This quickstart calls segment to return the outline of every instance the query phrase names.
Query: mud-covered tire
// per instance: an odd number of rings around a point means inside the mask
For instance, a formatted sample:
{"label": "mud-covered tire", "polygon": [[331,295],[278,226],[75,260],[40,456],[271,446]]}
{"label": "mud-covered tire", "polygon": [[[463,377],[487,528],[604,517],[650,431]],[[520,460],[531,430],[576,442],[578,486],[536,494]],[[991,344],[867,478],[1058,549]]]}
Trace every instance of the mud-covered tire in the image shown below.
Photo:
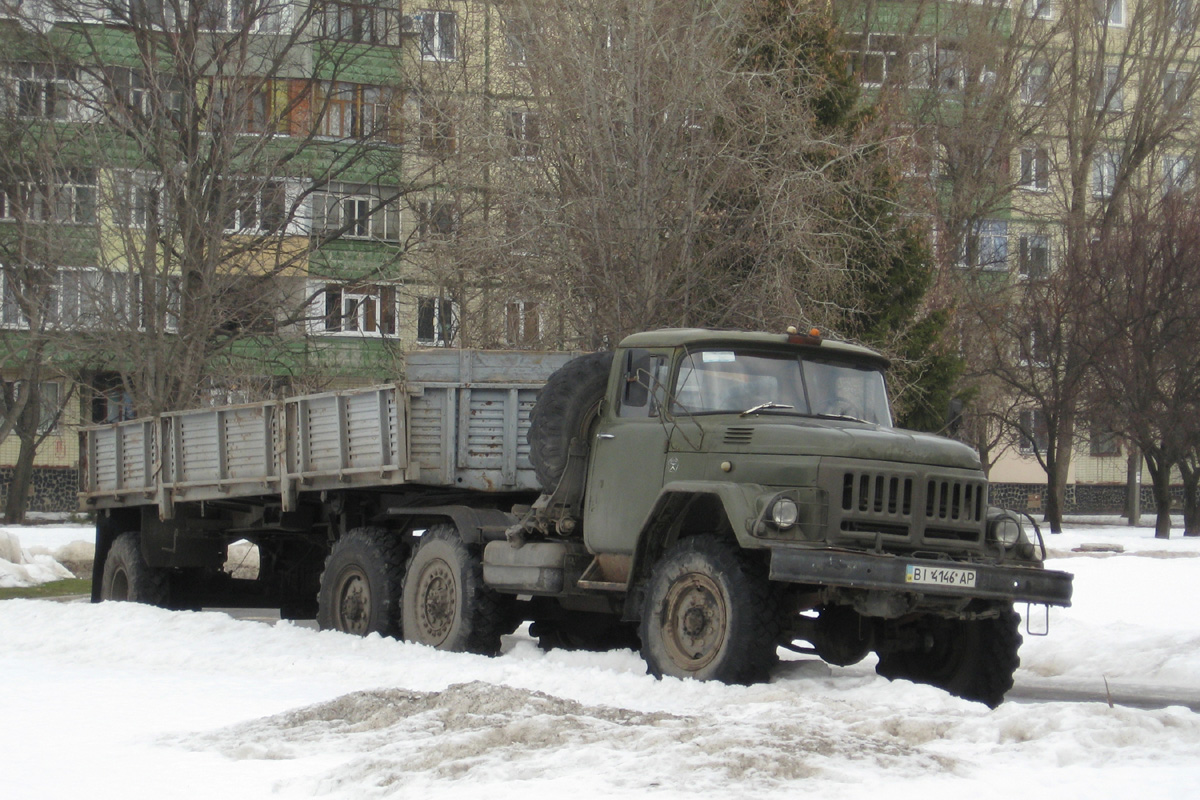
{"label": "mud-covered tire", "polygon": [[403,538],[385,529],[373,527],[363,527],[350,530],[335,542],[325,562],[325,567],[320,579],[316,618],[320,628],[363,636],[372,633],[388,636],[400,636],[400,599],[408,547]]}
{"label": "mud-covered tire", "polygon": [[405,640],[428,645],[442,650],[490,655],[499,654],[502,635],[513,630],[513,597],[499,594],[483,584],[481,559],[476,551],[466,545],[453,524],[440,524],[431,527],[422,535],[409,560],[404,581],[402,609],[402,629]]}
{"label": "mud-covered tire", "polygon": [[164,607],[168,605],[170,594],[170,576],[167,570],[148,566],[141,553],[139,533],[127,532],[117,536],[106,556],[101,577],[100,600],[135,602]]}
{"label": "mud-covered tire", "polygon": [[890,680],[904,679],[939,687],[958,697],[983,703],[992,708],[998,706],[1013,685],[1013,676],[1020,663],[1018,652],[1022,639],[1019,630],[1021,618],[1009,607],[997,617],[979,620],[958,620],[929,617],[917,623],[918,633],[924,645],[919,649],[880,654],[876,672]]}
{"label": "mud-covered tire", "polygon": [[653,570],[647,586],[640,630],[641,652],[651,674],[744,684],[766,681],[775,662],[782,621],[778,593],[772,588],[764,565],[729,541],[711,536],[696,536],[684,539],[671,548]]}
{"label": "mud-covered tire", "polygon": [[571,440],[577,437],[586,437],[588,430],[598,411],[600,402],[604,395],[614,355],[608,351],[590,354],[573,359],[552,374],[540,392],[531,414],[528,438],[531,462],[542,490],[550,493],[556,488],[565,471]]}

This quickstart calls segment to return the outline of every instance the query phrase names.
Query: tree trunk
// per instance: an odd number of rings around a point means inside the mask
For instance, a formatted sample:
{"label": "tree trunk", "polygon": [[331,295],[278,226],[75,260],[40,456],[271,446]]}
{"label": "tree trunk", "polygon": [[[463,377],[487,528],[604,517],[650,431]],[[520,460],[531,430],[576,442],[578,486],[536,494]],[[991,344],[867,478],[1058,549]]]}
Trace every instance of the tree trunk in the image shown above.
{"label": "tree trunk", "polygon": [[1133,445],[1129,443],[1129,450],[1127,466],[1127,485],[1125,515],[1130,526],[1135,526],[1139,523],[1141,514],[1140,491],[1140,481],[1141,459],[1140,454]]}
{"label": "tree trunk", "polygon": [[34,458],[36,454],[36,432],[33,436],[20,436],[20,449],[9,487],[5,505],[4,519],[7,524],[23,524],[28,505],[29,492],[32,481]]}
{"label": "tree trunk", "polygon": [[1158,458],[1147,457],[1147,466],[1152,478],[1152,489],[1156,504],[1155,538],[1164,539],[1170,539],[1171,527],[1170,464],[1161,464]]}
{"label": "tree trunk", "polygon": [[1200,536],[1200,481],[1200,465],[1194,465],[1186,459],[1178,464],[1182,476],[1184,497],[1183,501],[1184,521],[1184,536]]}

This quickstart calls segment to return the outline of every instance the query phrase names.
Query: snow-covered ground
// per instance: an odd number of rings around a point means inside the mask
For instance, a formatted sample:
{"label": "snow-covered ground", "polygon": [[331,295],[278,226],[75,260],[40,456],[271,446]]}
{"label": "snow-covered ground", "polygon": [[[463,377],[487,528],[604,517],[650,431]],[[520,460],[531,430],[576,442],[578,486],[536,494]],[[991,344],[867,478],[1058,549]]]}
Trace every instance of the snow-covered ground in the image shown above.
{"label": "snow-covered ground", "polygon": [[[0,792],[7,798],[248,798],[275,796],[535,798],[550,797],[746,797],[1048,799],[1200,798],[1200,715],[1182,706],[1145,710],[1098,702],[1009,702],[992,711],[927,687],[875,677],[872,659],[843,670],[792,654],[769,684],[747,687],[651,679],[636,653],[542,653],[523,632],[508,638],[499,658],[444,653],[379,637],[363,639],[292,625],[237,621],[217,612],[180,613],[133,605],[13,600],[0,602]],[[1200,694],[1200,539],[1155,541],[1149,528],[1074,526],[1049,540],[1053,567],[1076,573],[1074,606],[1051,611],[1049,637],[1025,635],[1015,698],[1054,689],[1119,692],[1141,688],[1194,697]],[[26,550],[63,547],[87,529],[6,528]],[[1072,553],[1083,543],[1120,544],[1121,554]],[[1029,622],[1038,630],[1046,619],[1037,609]]]}

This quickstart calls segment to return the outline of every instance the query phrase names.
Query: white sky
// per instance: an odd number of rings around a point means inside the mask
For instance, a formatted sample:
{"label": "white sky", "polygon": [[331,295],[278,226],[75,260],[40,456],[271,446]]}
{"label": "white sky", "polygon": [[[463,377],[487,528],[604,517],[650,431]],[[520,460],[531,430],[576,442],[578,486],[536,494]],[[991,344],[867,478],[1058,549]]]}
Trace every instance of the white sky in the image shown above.
{"label": "white sky", "polygon": [[[0,601],[0,796],[16,798],[259,798],[270,796],[490,798],[635,797],[876,798],[955,798],[1024,800],[1200,798],[1200,715],[1181,706],[1144,711],[1098,702],[1007,702],[994,711],[927,687],[875,677],[872,658],[845,670],[790,653],[769,684],[747,687],[651,679],[636,653],[542,653],[523,632],[508,638],[498,659],[448,653],[377,637],[362,639],[295,626],[236,621],[220,613],[169,612],[141,605]],[[1200,539],[1155,541],[1149,528],[1078,528],[1049,539],[1054,567],[1076,573],[1075,605],[1051,611],[1049,637],[1026,636],[1014,696],[1051,689],[1123,692],[1129,688],[1200,697]],[[27,555],[90,537],[89,528],[0,528],[18,538]],[[1122,555],[1074,555],[1070,548],[1085,542],[1119,542]]]}

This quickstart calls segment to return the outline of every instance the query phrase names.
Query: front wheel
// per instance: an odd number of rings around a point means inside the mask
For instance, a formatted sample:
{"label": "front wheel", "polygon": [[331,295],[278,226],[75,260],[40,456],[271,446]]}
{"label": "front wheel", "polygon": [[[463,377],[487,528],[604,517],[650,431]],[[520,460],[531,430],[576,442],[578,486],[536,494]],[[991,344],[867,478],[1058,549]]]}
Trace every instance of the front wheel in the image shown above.
{"label": "front wheel", "polygon": [[1013,676],[1020,663],[1018,650],[1022,642],[1019,617],[1010,607],[1002,610],[997,617],[978,620],[963,620],[926,617],[914,623],[917,647],[896,652],[881,652],[876,672],[890,680],[905,679],[938,687],[965,699],[981,702],[995,709],[1013,685]]}
{"label": "front wheel", "polygon": [[351,530],[335,542],[326,561],[320,580],[317,617],[318,627],[363,636],[372,633],[388,636],[398,636],[400,615],[399,607],[406,549],[403,540],[382,528],[364,527]]}
{"label": "front wheel", "polygon": [[477,553],[468,547],[452,524],[441,524],[430,527],[422,536],[410,559],[404,580],[402,610],[403,634],[406,640],[431,646],[441,650],[492,655],[499,653],[502,635],[511,629],[513,599],[489,589],[483,582],[481,561]]}
{"label": "front wheel", "polygon": [[140,534],[133,532],[125,532],[116,537],[105,559],[101,577],[100,600],[105,601],[121,601],[136,602],[164,607],[168,605],[169,595],[169,573],[165,569],[149,567],[142,555],[140,545]]}
{"label": "front wheel", "polygon": [[671,548],[653,570],[647,589],[640,630],[642,654],[652,675],[738,683],[752,683],[766,680],[775,659],[781,619],[776,592],[771,589],[764,567],[732,543],[710,536],[698,536],[685,539]]}

